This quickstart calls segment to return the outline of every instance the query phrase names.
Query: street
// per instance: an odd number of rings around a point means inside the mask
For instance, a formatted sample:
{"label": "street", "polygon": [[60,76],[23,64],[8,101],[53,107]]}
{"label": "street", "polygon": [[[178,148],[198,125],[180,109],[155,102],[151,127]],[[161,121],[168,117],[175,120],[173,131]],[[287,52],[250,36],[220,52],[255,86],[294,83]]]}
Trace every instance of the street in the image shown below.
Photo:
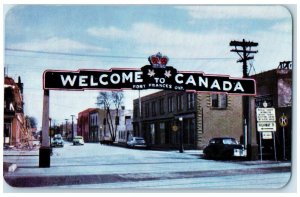
{"label": "street", "polygon": [[114,188],[139,189],[153,189],[157,188],[172,189],[180,188],[207,189],[215,188],[222,189],[264,189],[283,188],[288,182],[291,175],[291,162],[261,161],[218,161],[201,159],[200,155],[201,151],[186,151],[182,154],[177,151],[161,151],[130,149],[120,147],[103,145],[96,143],[87,143],[82,146],[75,146],[71,143],[65,142],[64,148],[53,148],[53,154],[51,157],[51,168],[38,168],[39,163],[38,150],[26,151],[22,151],[4,150],[4,154],[3,161],[7,163],[13,163],[17,164],[17,169],[13,172],[4,172],[4,179],[11,185],[18,187],[68,188],[89,188],[110,189]]}

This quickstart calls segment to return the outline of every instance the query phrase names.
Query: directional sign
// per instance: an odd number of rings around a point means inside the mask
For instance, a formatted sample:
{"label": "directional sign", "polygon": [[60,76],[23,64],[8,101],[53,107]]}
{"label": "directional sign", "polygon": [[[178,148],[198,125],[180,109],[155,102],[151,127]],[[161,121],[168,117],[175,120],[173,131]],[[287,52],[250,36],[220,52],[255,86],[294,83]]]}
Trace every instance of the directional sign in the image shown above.
{"label": "directional sign", "polygon": [[259,122],[262,121],[270,121],[274,122],[276,121],[275,108],[256,108],[257,121]]}
{"label": "directional sign", "polygon": [[261,132],[270,131],[276,131],[276,123],[274,122],[257,122],[257,131]]}

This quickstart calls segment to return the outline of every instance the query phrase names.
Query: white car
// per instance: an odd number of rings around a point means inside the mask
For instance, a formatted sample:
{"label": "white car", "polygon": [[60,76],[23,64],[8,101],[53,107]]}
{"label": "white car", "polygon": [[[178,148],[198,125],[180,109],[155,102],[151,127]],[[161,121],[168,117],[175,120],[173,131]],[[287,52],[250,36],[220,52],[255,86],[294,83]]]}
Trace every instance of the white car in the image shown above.
{"label": "white car", "polygon": [[84,145],[84,140],[82,136],[75,136],[73,139],[73,145]]}
{"label": "white car", "polygon": [[127,146],[133,148],[135,147],[140,148],[146,148],[147,146],[145,141],[144,138],[140,137],[133,137],[128,141],[127,142]]}

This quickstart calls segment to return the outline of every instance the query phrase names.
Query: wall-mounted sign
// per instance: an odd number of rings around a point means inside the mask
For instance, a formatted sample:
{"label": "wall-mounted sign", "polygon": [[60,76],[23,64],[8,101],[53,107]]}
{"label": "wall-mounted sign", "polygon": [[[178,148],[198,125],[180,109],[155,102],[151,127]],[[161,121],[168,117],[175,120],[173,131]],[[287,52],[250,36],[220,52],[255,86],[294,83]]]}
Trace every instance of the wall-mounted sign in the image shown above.
{"label": "wall-mounted sign", "polygon": [[222,92],[231,94],[254,95],[256,94],[256,85],[254,79],[244,78],[232,78],[228,76],[218,75],[207,75],[201,72],[196,72],[178,71],[174,68],[166,65],[169,59],[159,53],[148,58],[151,65],[147,65],[139,69],[129,69],[119,68],[107,70],[93,70],[83,69],[75,71],[49,70],[45,70],[43,77],[43,88],[50,90],[85,90],[89,89],[93,90],[104,89],[158,89],[182,91],[216,92]]}

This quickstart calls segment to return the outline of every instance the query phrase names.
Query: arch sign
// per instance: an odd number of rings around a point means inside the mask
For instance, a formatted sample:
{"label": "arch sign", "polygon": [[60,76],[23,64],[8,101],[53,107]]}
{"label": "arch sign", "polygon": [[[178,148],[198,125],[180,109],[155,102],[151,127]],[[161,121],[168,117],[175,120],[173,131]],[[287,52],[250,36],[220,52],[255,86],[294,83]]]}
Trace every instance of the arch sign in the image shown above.
{"label": "arch sign", "polygon": [[[246,95],[248,96],[256,94],[256,85],[254,79],[244,78],[234,78],[222,75],[207,75],[202,72],[198,72],[178,71],[174,68],[167,65],[169,58],[166,56],[162,56],[160,52],[155,55],[153,55],[148,58],[150,65],[145,66],[140,69],[133,69],[115,68],[108,70],[95,70],[83,69],[75,71],[53,70],[46,70],[43,75],[43,87],[44,91],[43,100],[42,138],[42,142],[39,155],[39,167],[50,167],[50,156],[51,152],[49,134],[49,100],[50,90],[98,90],[107,89],[114,90],[131,89],[135,90],[152,89],[158,89],[180,91],[211,92]],[[173,130],[177,130],[179,128],[173,128]]]}
{"label": "arch sign", "polygon": [[244,78],[234,78],[224,75],[207,75],[202,72],[198,72],[178,71],[171,66],[167,66],[168,60],[169,60],[167,56],[162,56],[161,52],[153,55],[148,58],[150,65],[145,66],[140,69],[135,69],[113,68],[109,70],[96,70],[82,69],[75,71],[51,70],[46,70],[43,75],[43,86],[44,90],[95,90],[108,89],[112,90],[129,89],[137,90],[150,89],[159,89],[181,91],[212,92],[216,92],[232,94],[252,95],[256,95],[256,85],[254,79]]}

